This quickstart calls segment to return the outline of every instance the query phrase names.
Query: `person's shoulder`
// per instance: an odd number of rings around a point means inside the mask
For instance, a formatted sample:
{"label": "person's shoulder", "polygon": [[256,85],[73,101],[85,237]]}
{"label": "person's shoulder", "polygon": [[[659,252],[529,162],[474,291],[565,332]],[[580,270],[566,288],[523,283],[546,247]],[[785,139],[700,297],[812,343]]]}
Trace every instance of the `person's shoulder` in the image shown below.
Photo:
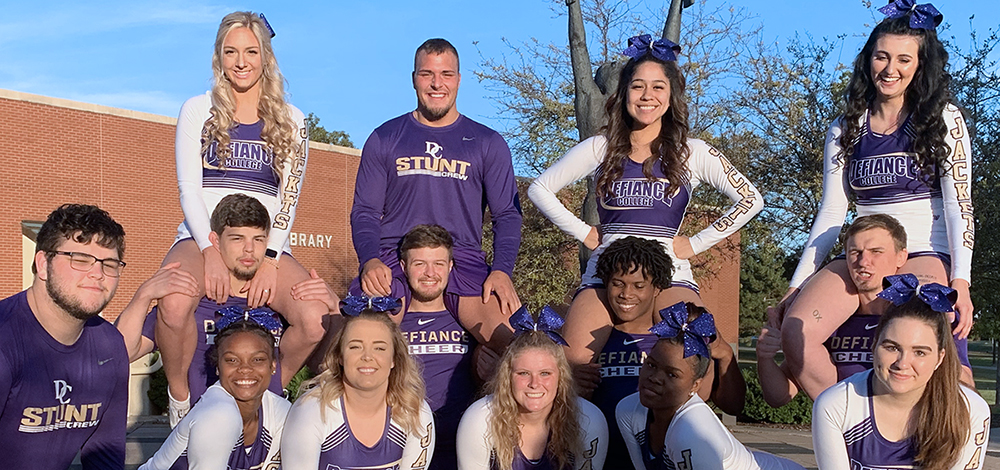
{"label": "person's shoulder", "polygon": [[211,92],[207,92],[192,97],[186,100],[182,106],[182,109],[186,109],[191,108],[208,110],[211,106]]}
{"label": "person's shoulder", "polygon": [[491,138],[502,138],[502,136],[495,130],[473,119],[466,115],[462,114],[456,122],[462,129],[462,133],[473,133],[479,136]]}
{"label": "person's shoulder", "polygon": [[305,117],[304,113],[297,107],[290,103],[286,102],[286,108],[289,114],[293,120],[297,121],[304,121]]}
{"label": "person's shoulder", "polygon": [[22,291],[9,297],[0,300],[0,336],[5,332],[11,333],[10,328],[7,328],[7,324],[13,321],[17,318],[17,314],[24,311],[28,306],[26,299],[26,291]]}
{"label": "person's shoulder", "polygon": [[487,395],[474,402],[468,407],[463,415],[463,420],[467,419],[481,419],[485,421],[491,414],[491,401],[492,395]]}
{"label": "person's shoulder", "polygon": [[106,350],[126,351],[122,334],[115,326],[100,316],[95,316],[85,322],[82,337],[88,334],[91,342]]}
{"label": "person's shoulder", "polygon": [[409,112],[388,120],[374,129],[373,134],[383,135],[399,131],[399,130],[407,125],[412,119],[411,113]]}
{"label": "person's shoulder", "polygon": [[975,391],[969,388],[964,385],[960,385],[960,389],[965,397],[968,404],[970,414],[970,418],[974,423],[984,418],[989,419],[991,415],[991,409],[988,403]]}
{"label": "person's shoulder", "polygon": [[[639,400],[639,393],[635,392],[621,399],[616,406],[616,415],[632,414],[638,411],[645,411],[643,406]],[[590,404],[594,406],[596,409],[596,405]]]}
{"label": "person's shoulder", "polygon": [[868,380],[871,370],[869,369],[857,373],[837,383],[823,391],[816,399],[814,405],[814,409],[828,408],[833,407],[845,407],[848,401],[853,397],[867,397]]}
{"label": "person's shoulder", "polygon": [[266,390],[262,399],[262,405],[266,411],[266,415],[276,417],[282,424],[292,404],[288,400],[268,390]]}
{"label": "person's shoulder", "polygon": [[713,146],[704,140],[695,138],[687,138],[687,144],[689,151],[689,158],[700,159],[698,158],[704,159],[713,156],[721,156],[722,154]]}

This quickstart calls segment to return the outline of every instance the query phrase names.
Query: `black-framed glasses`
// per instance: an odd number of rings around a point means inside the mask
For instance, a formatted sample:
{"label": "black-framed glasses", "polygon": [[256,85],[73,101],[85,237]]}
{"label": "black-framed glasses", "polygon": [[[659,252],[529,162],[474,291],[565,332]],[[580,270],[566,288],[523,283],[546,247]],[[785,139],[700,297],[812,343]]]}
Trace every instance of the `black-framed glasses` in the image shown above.
{"label": "black-framed glasses", "polygon": [[113,258],[101,259],[89,254],[80,252],[54,251],[47,252],[56,255],[64,255],[70,257],[70,266],[77,271],[90,271],[95,263],[100,262],[102,271],[105,276],[112,277],[119,277],[123,268],[127,265],[125,262]]}

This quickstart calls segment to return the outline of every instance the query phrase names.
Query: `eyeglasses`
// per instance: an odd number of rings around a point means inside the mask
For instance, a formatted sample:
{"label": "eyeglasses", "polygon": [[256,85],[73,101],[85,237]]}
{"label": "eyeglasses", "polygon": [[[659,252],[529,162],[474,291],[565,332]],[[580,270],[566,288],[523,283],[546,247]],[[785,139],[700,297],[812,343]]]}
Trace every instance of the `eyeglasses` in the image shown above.
{"label": "eyeglasses", "polygon": [[127,265],[125,262],[113,258],[101,259],[89,254],[80,252],[52,251],[47,252],[54,255],[64,255],[70,257],[70,266],[77,271],[90,271],[95,263],[100,262],[103,274],[109,277],[119,277],[123,268]]}

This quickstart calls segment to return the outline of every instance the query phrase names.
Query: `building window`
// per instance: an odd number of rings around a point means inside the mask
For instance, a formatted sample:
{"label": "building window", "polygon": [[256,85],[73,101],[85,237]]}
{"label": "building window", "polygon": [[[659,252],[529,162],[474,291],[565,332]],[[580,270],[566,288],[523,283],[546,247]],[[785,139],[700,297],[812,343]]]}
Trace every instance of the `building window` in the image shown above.
{"label": "building window", "polygon": [[23,259],[22,266],[22,279],[23,289],[30,287],[33,281],[32,265],[34,257],[37,236],[43,222],[35,221],[21,221],[22,235],[22,255]]}

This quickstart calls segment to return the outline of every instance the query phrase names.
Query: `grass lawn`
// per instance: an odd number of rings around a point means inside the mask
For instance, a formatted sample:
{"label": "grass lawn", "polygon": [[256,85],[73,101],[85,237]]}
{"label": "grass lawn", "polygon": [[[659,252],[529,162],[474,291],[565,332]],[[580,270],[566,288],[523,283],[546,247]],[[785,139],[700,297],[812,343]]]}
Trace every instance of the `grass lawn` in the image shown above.
{"label": "grass lawn", "polygon": [[[996,405],[996,365],[992,360],[992,346],[990,341],[969,341],[969,358],[972,366],[977,389],[981,395],[991,406],[994,416],[1000,415],[1000,405]],[[755,345],[756,338],[740,338],[740,343],[739,359],[740,363],[752,366],[756,365]],[[783,359],[779,353],[779,360]]]}

